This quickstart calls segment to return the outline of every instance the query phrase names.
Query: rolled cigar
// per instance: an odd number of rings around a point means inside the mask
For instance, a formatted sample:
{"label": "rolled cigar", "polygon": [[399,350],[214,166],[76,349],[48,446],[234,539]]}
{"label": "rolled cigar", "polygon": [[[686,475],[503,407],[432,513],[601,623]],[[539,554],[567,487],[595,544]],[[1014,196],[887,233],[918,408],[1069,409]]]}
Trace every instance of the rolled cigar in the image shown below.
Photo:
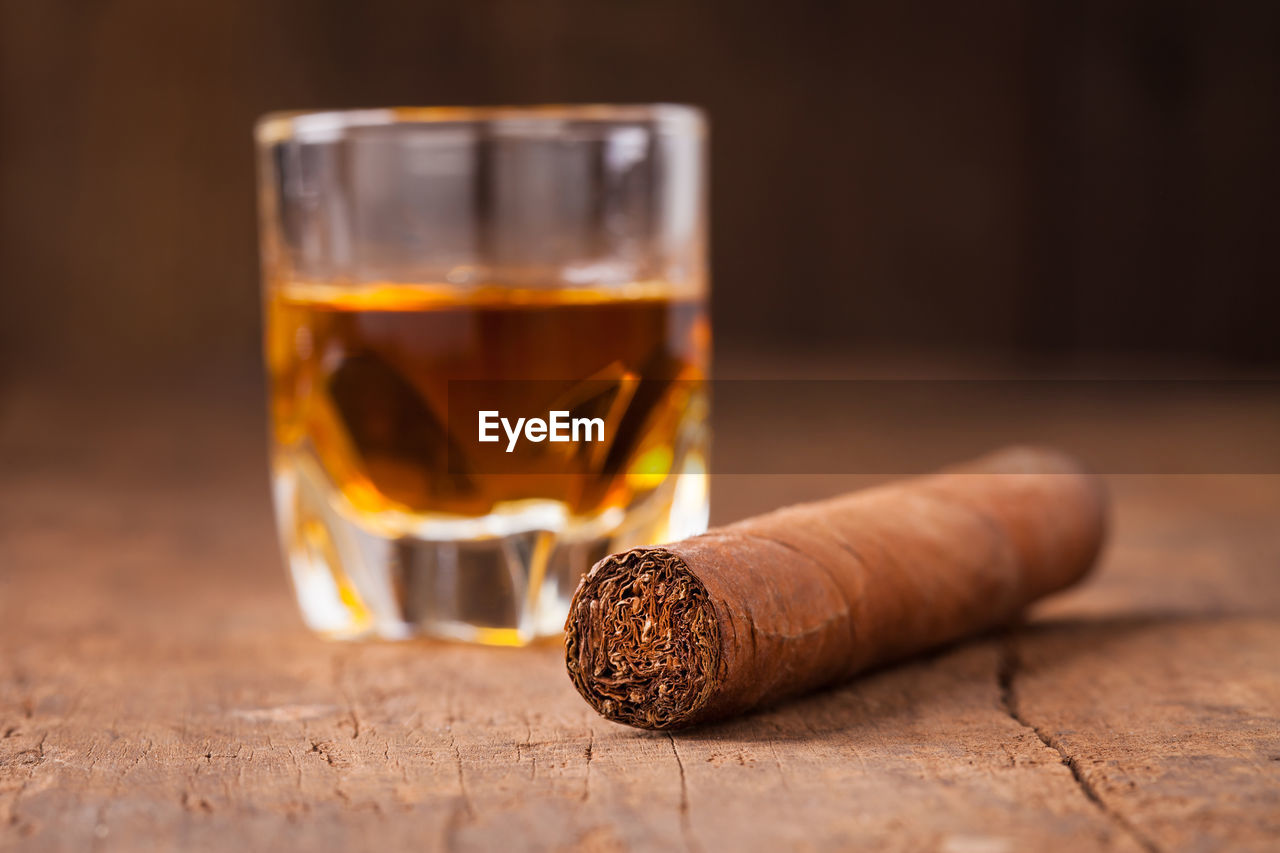
{"label": "rolled cigar", "polygon": [[859,671],[1010,622],[1028,603],[1080,580],[1094,564],[1105,536],[1107,499],[1103,485],[1069,457],[1046,449],[1010,448],[960,467],[819,502],[785,508],[672,544],[634,549],[602,559],[579,583],[566,625],[567,669],[576,688],[597,711],[610,720],[648,729],[673,729],[731,715],[845,680]]}

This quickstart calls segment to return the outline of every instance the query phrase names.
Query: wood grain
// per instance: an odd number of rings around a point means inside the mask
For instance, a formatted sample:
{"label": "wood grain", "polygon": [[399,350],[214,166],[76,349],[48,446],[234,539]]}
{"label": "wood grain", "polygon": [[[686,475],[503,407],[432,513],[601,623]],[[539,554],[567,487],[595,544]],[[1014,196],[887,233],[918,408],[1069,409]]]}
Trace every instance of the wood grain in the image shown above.
{"label": "wood grain", "polygon": [[[853,848],[953,851],[1274,849],[1280,830],[1280,543],[1276,528],[1280,477],[1114,477],[1119,522],[1113,547],[1096,582],[1051,602],[1017,631],[969,642],[771,711],[674,736],[633,731],[599,719],[572,691],[556,644],[520,651],[429,643],[333,645],[314,639],[300,625],[272,539],[257,400],[225,397],[218,408],[100,399],[91,410],[38,394],[15,392],[0,424],[4,471],[0,512],[0,846],[19,850],[484,849],[544,850]],[[722,521],[776,502],[837,492],[852,478],[736,478],[717,484],[717,514]]]}

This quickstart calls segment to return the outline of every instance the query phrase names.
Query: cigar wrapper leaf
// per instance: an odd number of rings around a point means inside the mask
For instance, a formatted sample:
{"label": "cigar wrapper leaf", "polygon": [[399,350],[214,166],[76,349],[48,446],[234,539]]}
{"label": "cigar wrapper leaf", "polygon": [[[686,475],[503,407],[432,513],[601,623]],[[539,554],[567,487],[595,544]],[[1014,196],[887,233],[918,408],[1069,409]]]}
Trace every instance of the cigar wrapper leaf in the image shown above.
{"label": "cigar wrapper leaf", "polygon": [[1107,499],[1102,483],[1067,456],[1050,450],[1012,448],[934,475],[901,481],[811,504],[788,507],[675,543],[614,554],[597,563],[578,585],[566,626],[566,661],[570,677],[582,696],[606,718],[642,728],[670,730],[740,713],[846,680],[863,670],[1006,624],[1032,602],[1080,580],[1095,563],[1106,533]]}

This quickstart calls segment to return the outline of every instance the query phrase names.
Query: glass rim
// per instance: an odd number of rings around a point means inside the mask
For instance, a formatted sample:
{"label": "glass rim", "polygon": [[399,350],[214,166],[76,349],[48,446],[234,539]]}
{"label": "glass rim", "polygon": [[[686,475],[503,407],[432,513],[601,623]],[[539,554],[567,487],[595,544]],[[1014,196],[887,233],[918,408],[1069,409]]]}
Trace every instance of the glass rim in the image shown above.
{"label": "glass rim", "polygon": [[649,125],[660,132],[706,134],[705,112],[697,106],[673,103],[621,104],[584,103],[580,104],[538,104],[530,105],[391,107],[355,109],[274,111],[261,116],[254,125],[254,137],[261,146],[292,139],[307,142],[335,141],[352,129],[403,126],[424,126],[446,128],[477,124],[499,127],[509,136],[546,137],[566,123],[577,123],[573,133],[582,134],[584,125],[597,124],[603,132],[619,125],[641,123]]}

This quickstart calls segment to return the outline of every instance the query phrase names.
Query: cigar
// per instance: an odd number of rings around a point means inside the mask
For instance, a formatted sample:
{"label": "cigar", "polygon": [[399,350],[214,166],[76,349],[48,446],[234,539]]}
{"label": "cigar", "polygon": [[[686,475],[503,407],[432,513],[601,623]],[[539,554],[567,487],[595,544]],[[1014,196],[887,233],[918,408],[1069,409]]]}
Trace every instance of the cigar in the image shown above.
{"label": "cigar", "polygon": [[566,624],[566,659],[569,675],[580,694],[605,718],[645,729],[674,729],[732,715],[846,680],[860,671],[1011,622],[1028,603],[1080,580],[1094,564],[1105,536],[1107,500],[1103,484],[1066,455],[1043,449],[1011,448],[955,468],[814,503],[785,508],[671,544],[635,549],[604,558],[579,582]]}

